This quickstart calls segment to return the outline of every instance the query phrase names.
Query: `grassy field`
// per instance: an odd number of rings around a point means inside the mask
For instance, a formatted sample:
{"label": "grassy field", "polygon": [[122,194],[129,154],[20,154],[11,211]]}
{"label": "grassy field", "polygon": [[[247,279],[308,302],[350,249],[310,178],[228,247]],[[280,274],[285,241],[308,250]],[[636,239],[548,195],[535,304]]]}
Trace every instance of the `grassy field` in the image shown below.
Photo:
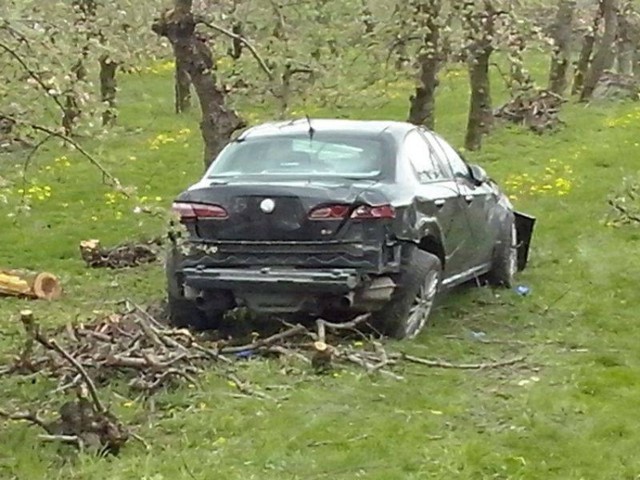
{"label": "grassy field", "polygon": [[[117,458],[99,459],[86,455],[62,461],[55,446],[37,444],[36,431],[21,424],[0,424],[0,478],[7,479],[268,479],[420,479],[427,478],[580,479],[640,479],[640,462],[635,421],[640,390],[637,308],[640,231],[605,226],[608,194],[620,185],[621,177],[638,173],[640,107],[630,104],[571,105],[562,113],[568,127],[553,136],[539,137],[516,128],[499,128],[487,141],[482,153],[468,155],[507,186],[519,208],[538,217],[530,267],[518,280],[532,289],[525,298],[512,291],[468,289],[447,296],[433,318],[433,325],[414,341],[388,347],[455,362],[482,362],[527,354],[526,364],[507,369],[475,372],[405,367],[405,382],[346,369],[331,376],[318,376],[303,370],[285,375],[276,361],[246,361],[239,366],[243,376],[264,387],[277,386],[278,401],[232,398],[233,388],[212,375],[204,379],[201,388],[186,388],[157,396],[158,413],[149,415],[144,405],[113,396],[109,398],[115,411],[128,421],[141,425],[140,434],[153,445],[150,453],[134,441]],[[126,200],[101,183],[100,174],[78,155],[53,148],[38,155],[28,171],[29,184],[18,181],[24,158],[15,154],[0,156],[0,177],[19,182],[0,187],[10,204],[0,204],[0,265],[52,271],[60,275],[66,289],[64,299],[50,304],[0,299],[0,347],[7,356],[16,350],[21,334],[15,314],[27,304],[44,324],[57,324],[110,311],[124,297],[144,304],[163,298],[162,269],[157,265],[119,273],[86,269],[77,252],[80,240],[99,237],[105,245],[162,232],[162,222],[134,212],[135,206],[169,207],[172,197],[201,174],[201,152],[196,116],[172,116],[170,72],[125,78],[120,126],[115,138],[87,142],[124,185],[138,187],[138,201]],[[438,102],[438,131],[459,146],[462,142],[467,108],[466,76],[453,72],[443,81]],[[42,400],[52,385],[45,379],[0,378],[0,405],[7,409]],[[341,111],[353,117],[405,119],[410,84],[400,83],[386,93],[390,102],[383,108],[365,108],[357,97]],[[31,196],[33,208],[27,216],[11,209],[23,194]],[[256,119],[269,113],[248,107],[242,110]]]}

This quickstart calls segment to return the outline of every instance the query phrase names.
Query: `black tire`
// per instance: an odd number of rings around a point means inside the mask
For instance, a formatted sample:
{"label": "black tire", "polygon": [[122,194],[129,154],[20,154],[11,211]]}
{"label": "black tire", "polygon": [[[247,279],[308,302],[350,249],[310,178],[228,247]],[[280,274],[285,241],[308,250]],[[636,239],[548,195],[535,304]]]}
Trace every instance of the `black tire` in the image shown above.
{"label": "black tire", "polygon": [[410,246],[403,256],[403,264],[401,273],[394,278],[397,286],[389,302],[380,310],[373,313],[372,318],[373,325],[380,333],[396,339],[413,338],[419,334],[426,324],[432,309],[434,299],[439,288],[442,271],[441,261],[434,255],[421,250],[414,246]]}
{"label": "black tire", "polygon": [[487,278],[491,285],[506,288],[511,288],[514,284],[516,274],[518,270],[518,260],[517,237],[515,218],[510,212],[507,218],[503,223],[494,251],[491,271],[488,273]]}
{"label": "black tire", "polygon": [[223,313],[218,313],[214,314],[205,312],[196,305],[195,301],[185,298],[183,287],[179,282],[176,275],[177,255],[175,252],[169,252],[165,265],[165,269],[167,284],[167,308],[170,325],[180,328],[189,328],[200,331],[209,330],[217,328],[222,320]]}

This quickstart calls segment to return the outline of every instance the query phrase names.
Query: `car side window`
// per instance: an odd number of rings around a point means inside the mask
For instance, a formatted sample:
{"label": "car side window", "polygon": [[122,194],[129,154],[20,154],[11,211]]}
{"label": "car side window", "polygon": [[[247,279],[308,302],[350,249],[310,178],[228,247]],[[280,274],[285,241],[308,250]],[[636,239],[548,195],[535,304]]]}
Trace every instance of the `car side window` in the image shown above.
{"label": "car side window", "polygon": [[429,144],[417,130],[413,130],[406,135],[404,143],[404,154],[412,166],[420,182],[426,182],[443,179],[443,174],[437,160],[435,159],[433,150]]}
{"label": "car side window", "polygon": [[454,173],[454,177],[460,177],[469,178],[469,167],[455,150],[455,149],[448,144],[445,140],[436,135],[433,135],[434,139],[438,144],[444,153],[445,157]]}

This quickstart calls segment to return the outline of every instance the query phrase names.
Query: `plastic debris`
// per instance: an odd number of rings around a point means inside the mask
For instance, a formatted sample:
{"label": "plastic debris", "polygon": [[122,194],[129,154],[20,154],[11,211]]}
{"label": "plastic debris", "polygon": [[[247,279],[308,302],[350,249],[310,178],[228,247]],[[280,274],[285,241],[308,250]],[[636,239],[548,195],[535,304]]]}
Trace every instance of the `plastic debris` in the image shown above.
{"label": "plastic debris", "polygon": [[474,340],[481,341],[485,341],[486,339],[486,333],[481,331],[477,332],[473,331],[471,331],[471,338]]}
{"label": "plastic debris", "polygon": [[516,287],[515,291],[521,296],[527,296],[530,294],[531,290],[528,286],[520,285]]}
{"label": "plastic debris", "polygon": [[251,357],[254,353],[254,351],[249,349],[250,350],[244,350],[236,353],[236,357],[241,358],[247,358]]}

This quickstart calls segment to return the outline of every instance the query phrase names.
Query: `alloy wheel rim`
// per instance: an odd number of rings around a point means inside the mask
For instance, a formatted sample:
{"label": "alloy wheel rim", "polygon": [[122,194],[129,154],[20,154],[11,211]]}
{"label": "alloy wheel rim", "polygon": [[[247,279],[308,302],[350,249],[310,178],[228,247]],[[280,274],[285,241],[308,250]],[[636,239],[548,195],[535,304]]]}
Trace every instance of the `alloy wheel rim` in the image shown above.
{"label": "alloy wheel rim", "polygon": [[407,337],[413,338],[419,334],[424,327],[427,321],[432,308],[437,291],[439,274],[435,271],[431,271],[427,276],[424,283],[421,286],[411,307],[408,317],[406,328]]}

